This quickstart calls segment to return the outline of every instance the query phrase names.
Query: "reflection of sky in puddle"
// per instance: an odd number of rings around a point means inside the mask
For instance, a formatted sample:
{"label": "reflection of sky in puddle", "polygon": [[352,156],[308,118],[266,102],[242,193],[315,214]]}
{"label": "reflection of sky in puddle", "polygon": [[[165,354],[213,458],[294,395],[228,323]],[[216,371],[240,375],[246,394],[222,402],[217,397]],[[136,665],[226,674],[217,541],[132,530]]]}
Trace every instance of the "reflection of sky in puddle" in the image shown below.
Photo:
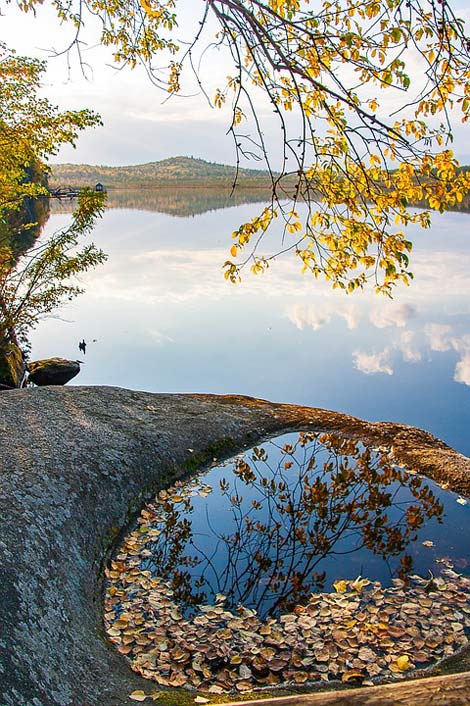
{"label": "reflection of sky in puddle", "polygon": [[[256,212],[256,205],[245,205],[186,218],[177,218],[163,214],[125,209],[108,211],[97,227],[93,239],[110,255],[106,265],[83,278],[88,292],[60,312],[60,318],[45,320],[32,337],[34,359],[52,356],[81,357],[77,345],[82,338],[90,342],[77,384],[109,384],[158,392],[188,392],[241,393],[270,399],[335,409],[373,420],[384,419],[423,426],[468,455],[470,362],[470,270],[469,215],[454,213],[435,216],[432,231],[409,230],[415,245],[410,266],[416,277],[410,288],[399,289],[393,302],[370,294],[345,295],[332,292],[326,284],[301,276],[295,258],[279,259],[264,277],[253,278],[247,273],[244,283],[236,288],[223,279],[221,266],[227,256],[231,231]],[[48,228],[56,228],[67,219],[62,215],[53,215]]]}
{"label": "reflection of sky in puddle", "polygon": [[461,564],[469,543],[466,534],[469,508],[456,503],[457,496],[416,475],[410,475],[393,465],[385,454],[368,449],[358,442],[330,434],[290,433],[264,443],[221,467],[216,467],[185,485],[161,492],[156,501],[148,505],[141,520],[145,547],[139,558],[132,558],[129,564],[171,583],[175,601],[191,613],[195,606],[212,604],[222,595],[229,610],[235,610],[239,605],[256,610],[260,617],[285,613],[308,600],[313,591],[334,591],[333,582],[339,579],[352,580],[361,575],[390,587],[393,578],[416,573],[422,576],[438,575],[444,565],[435,559],[454,562],[466,574],[469,568]]}

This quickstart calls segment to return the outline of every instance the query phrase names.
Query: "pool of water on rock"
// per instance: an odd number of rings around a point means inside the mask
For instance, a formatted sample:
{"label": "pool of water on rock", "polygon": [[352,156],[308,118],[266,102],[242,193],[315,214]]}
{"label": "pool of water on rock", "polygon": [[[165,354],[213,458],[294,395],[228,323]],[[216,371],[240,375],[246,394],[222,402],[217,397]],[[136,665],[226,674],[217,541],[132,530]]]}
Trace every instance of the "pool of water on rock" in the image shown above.
{"label": "pool of water on rock", "polygon": [[466,500],[393,463],[386,451],[371,449],[356,441],[336,435],[301,432],[277,437],[199,475],[163,491],[143,509],[136,525],[116,554],[109,570],[105,620],[109,636],[139,672],[169,686],[186,685],[224,691],[280,683],[330,679],[358,672],[363,679],[389,672],[400,674],[416,664],[412,662],[411,647],[422,664],[455,652],[465,643],[470,610],[466,529],[470,513]]}

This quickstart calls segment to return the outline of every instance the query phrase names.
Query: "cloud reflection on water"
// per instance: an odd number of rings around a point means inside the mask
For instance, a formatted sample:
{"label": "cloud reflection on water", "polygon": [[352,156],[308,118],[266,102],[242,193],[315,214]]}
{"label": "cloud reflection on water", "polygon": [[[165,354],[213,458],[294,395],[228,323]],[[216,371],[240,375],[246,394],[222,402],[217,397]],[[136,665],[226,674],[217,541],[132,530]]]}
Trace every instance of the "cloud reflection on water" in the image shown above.
{"label": "cloud reflection on water", "polygon": [[[52,319],[44,321],[33,336],[33,354],[36,358],[58,355],[76,358],[78,339],[99,339],[88,349],[79,384],[115,384],[142,389],[169,391],[237,392],[278,400],[334,408],[370,418],[391,419],[421,425],[454,443],[469,446],[467,430],[470,417],[466,386],[470,385],[470,217],[464,213],[438,216],[430,233],[411,232],[415,245],[411,266],[416,277],[409,288],[401,287],[393,301],[366,292],[348,296],[331,290],[328,284],[300,275],[300,264],[292,257],[278,259],[264,276],[253,277],[247,273],[241,286],[234,286],[224,280],[221,267],[227,256],[232,229],[255,213],[258,204],[247,204],[185,218],[141,210],[119,209],[108,211],[92,237],[110,256],[106,265],[82,278],[87,293],[58,313],[71,324]],[[67,217],[58,214],[51,219],[50,228],[57,227]],[[270,235],[265,247],[275,250],[278,236]]]}

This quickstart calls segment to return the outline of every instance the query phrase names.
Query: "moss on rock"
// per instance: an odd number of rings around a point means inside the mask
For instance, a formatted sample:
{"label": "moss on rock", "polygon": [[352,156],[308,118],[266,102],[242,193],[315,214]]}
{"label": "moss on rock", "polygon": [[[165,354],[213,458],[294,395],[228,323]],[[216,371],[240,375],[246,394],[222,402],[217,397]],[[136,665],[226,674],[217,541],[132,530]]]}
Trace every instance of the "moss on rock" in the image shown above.
{"label": "moss on rock", "polygon": [[11,343],[4,343],[0,348],[0,385],[4,385],[5,387],[16,388],[20,387],[22,382],[25,371],[25,363],[23,353],[17,344]]}

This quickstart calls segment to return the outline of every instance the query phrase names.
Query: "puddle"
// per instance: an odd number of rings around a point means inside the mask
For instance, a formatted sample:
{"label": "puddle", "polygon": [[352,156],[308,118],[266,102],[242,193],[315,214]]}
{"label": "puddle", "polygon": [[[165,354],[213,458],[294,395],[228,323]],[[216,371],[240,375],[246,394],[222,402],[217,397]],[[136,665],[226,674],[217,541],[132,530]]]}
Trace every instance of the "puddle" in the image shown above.
{"label": "puddle", "polygon": [[196,687],[215,693],[291,683],[337,680],[365,682],[376,677],[398,676],[456,652],[465,644],[470,603],[466,553],[469,510],[464,500],[422,477],[395,466],[387,454],[338,435],[305,433],[286,434],[160,493],[145,509],[115,556],[108,573],[105,618],[108,635],[137,671],[163,685]]}

